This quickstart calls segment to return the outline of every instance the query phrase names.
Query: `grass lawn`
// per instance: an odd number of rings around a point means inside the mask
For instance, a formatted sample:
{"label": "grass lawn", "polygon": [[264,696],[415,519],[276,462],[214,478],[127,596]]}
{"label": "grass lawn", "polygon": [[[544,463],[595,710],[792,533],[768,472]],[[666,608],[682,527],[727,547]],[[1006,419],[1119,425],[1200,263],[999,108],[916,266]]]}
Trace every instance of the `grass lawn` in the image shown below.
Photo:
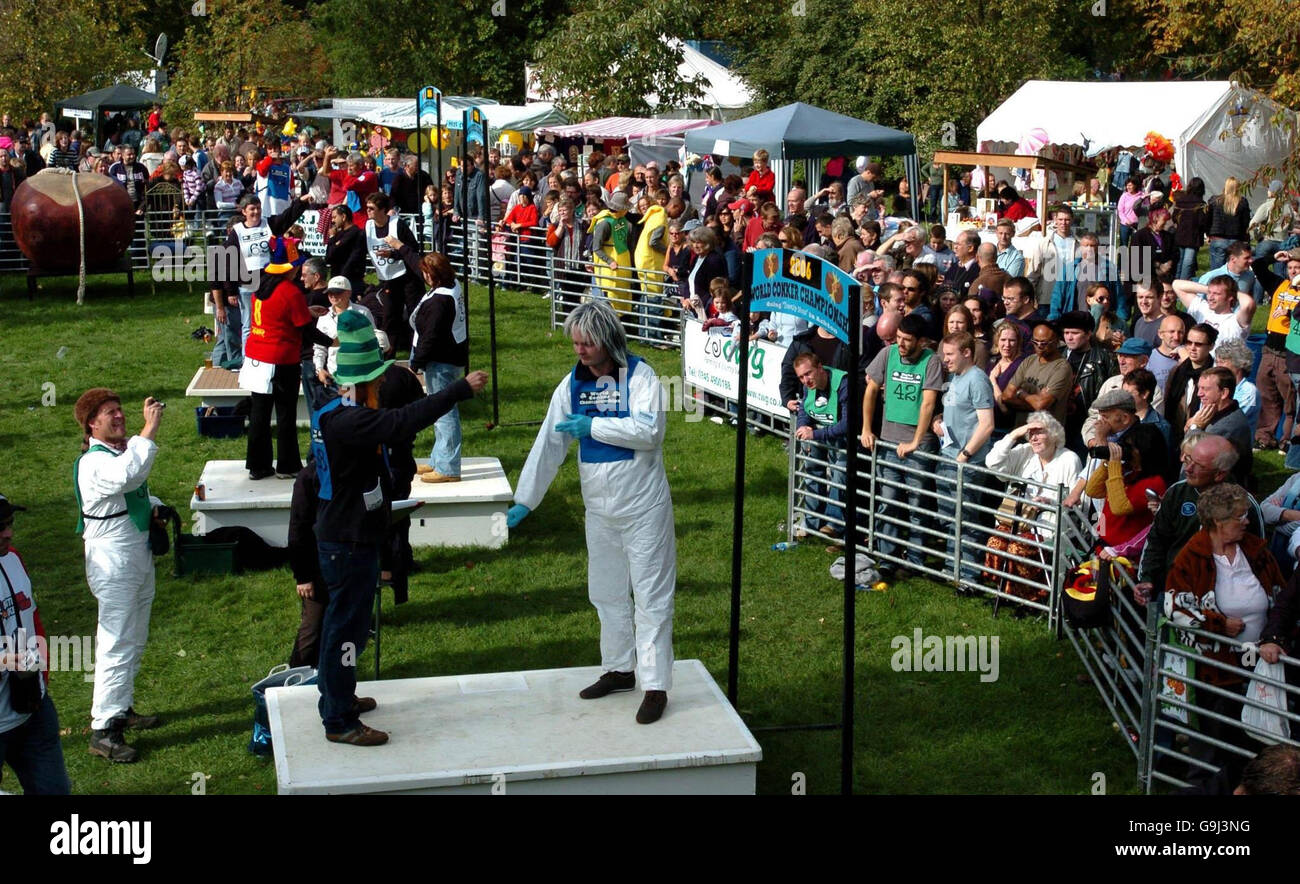
{"label": "grass lawn", "polygon": [[[1076,683],[1083,668],[1066,642],[1056,642],[1037,618],[992,617],[990,605],[916,579],[858,596],[855,790],[862,793],[1087,793],[1100,771],[1110,792],[1135,791],[1135,764],[1092,686]],[[212,320],[199,313],[200,295],[177,287],[128,297],[120,277],[92,277],[85,307],[74,304],[75,279],[46,280],[36,301],[27,301],[20,277],[9,276],[0,292],[0,438],[8,454],[0,469],[0,491],[30,510],[17,519],[15,544],[27,563],[48,631],[60,635],[94,634],[95,605],[85,583],[70,476],[80,442],[71,407],[84,388],[111,385],[128,404],[128,429],[140,429],[138,403],[151,394],[169,402],[150,490],[183,511],[205,460],[244,457],[244,441],[199,438],[183,391],[207,349],[189,333]],[[253,711],[248,686],[288,656],[299,616],[293,581],[287,570],[222,578],[174,579],[169,556],[160,561],[150,640],[137,683],[138,708],[165,716],[164,727],[132,737],[144,755],[140,764],[112,766],[87,754],[91,686],[81,673],[54,673],[51,688],[61,716],[68,767],[77,793],[185,793],[201,772],[209,793],[275,793],[274,768],[246,751]],[[408,605],[385,604],[384,677],[395,678],[599,664],[597,618],[586,597],[586,555],[578,477],[571,457],[540,508],[501,551],[420,551]],[[780,442],[769,437],[751,441],[746,480],[745,568],[739,711],[751,727],[834,721],[838,718],[842,623],[839,585],[826,572],[834,556],[823,543],[773,553],[785,512],[786,456]],[[674,497],[679,555],[675,648],[678,659],[700,658],[725,689],[731,549],[733,447],[727,428],[670,415],[665,457]],[[462,408],[466,454],[499,456],[513,484],[537,429],[509,423],[541,419],[551,391],[572,362],[571,346],[547,327],[547,303],[533,294],[498,293],[501,427],[487,431],[491,402],[484,396]],[[785,794],[800,771],[811,794],[838,790],[838,732],[759,732],[764,751],[757,784],[762,793]],[[928,635],[998,635],[1001,677],[983,684],[976,673],[893,672],[890,639],[918,628]],[[487,365],[487,299],[475,290],[471,313],[474,364]],[[637,349],[663,375],[680,374],[679,354]],[[360,672],[373,671],[368,650]],[[416,446],[428,450],[432,430]]]}

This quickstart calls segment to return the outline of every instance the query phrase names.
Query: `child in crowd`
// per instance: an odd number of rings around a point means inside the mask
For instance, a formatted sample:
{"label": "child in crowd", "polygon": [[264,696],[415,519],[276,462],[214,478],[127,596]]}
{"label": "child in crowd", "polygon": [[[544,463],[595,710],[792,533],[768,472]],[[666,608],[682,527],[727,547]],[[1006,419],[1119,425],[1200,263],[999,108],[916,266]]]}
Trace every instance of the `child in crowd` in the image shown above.
{"label": "child in crowd", "polygon": [[733,308],[734,294],[727,279],[720,277],[711,281],[710,286],[711,301],[703,325],[704,330],[711,335],[734,337],[738,332],[741,323]]}
{"label": "child in crowd", "polygon": [[221,161],[219,179],[214,183],[213,194],[217,209],[224,211],[234,211],[237,207],[238,200],[244,191],[243,183],[235,176],[235,163],[229,160]]}

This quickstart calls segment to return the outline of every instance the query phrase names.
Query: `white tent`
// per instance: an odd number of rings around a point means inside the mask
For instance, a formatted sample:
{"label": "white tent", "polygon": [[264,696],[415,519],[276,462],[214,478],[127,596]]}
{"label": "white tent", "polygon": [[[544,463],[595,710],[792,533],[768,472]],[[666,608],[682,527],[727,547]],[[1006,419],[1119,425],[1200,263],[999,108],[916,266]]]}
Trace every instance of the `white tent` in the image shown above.
{"label": "white tent", "polygon": [[1168,137],[1175,147],[1174,167],[1184,182],[1198,176],[1205,181],[1208,193],[1220,192],[1228,175],[1245,181],[1263,164],[1279,165],[1293,149],[1294,135],[1271,121],[1280,107],[1259,93],[1228,81],[1166,82],[1075,82],[1029,80],[976,128],[979,152],[1013,153],[1032,129],[1042,129],[1053,145],[1086,146],[1089,156],[1109,147],[1140,147],[1149,131]]}
{"label": "white tent", "polygon": [[[734,118],[753,102],[753,94],[741,78],[725,67],[689,45],[677,40],[664,38],[674,48],[680,46],[683,52],[683,60],[678,67],[678,74],[682,79],[701,78],[702,92],[699,100],[703,108],[708,110],[715,119],[726,121]],[[684,118],[698,116],[698,111],[686,109],[660,109],[657,95],[646,95],[646,100],[659,116],[670,117],[680,116]]]}
{"label": "white tent", "polygon": [[[690,118],[700,116],[700,111],[705,109],[714,120],[723,121],[733,119],[753,102],[753,93],[740,77],[691,46],[673,38],[663,37],[663,41],[674,47],[680,46],[684,57],[678,68],[678,75],[683,79],[701,77],[702,93],[697,107],[685,108],[661,107],[656,94],[645,95],[646,102],[653,108],[657,118]],[[546,95],[539,87],[530,65],[525,65],[525,82],[528,101],[555,101],[563,106],[564,96]],[[611,65],[611,70],[617,72],[617,61]]]}

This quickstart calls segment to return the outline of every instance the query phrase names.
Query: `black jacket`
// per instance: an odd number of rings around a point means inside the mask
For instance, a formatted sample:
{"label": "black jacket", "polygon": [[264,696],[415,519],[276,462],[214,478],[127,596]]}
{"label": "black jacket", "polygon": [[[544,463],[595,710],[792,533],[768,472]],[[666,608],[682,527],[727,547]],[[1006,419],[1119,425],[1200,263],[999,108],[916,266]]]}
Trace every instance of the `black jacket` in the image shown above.
{"label": "black jacket", "polygon": [[[378,546],[385,541],[390,520],[391,504],[395,498],[392,478],[378,450],[379,446],[394,444],[413,437],[421,430],[431,425],[460,401],[472,398],[473,393],[467,381],[463,379],[440,392],[398,409],[372,409],[365,407],[338,407],[320,417],[320,429],[330,467],[332,486],[331,500],[319,500],[315,530],[319,542],[354,543]],[[367,511],[363,495],[378,486],[382,489],[382,505]]]}
{"label": "black jacket", "polygon": [[325,258],[332,276],[344,276],[354,283],[354,295],[358,294],[357,283],[364,279],[366,271],[366,249],[364,232],[354,224],[349,224],[342,232],[329,238]]}

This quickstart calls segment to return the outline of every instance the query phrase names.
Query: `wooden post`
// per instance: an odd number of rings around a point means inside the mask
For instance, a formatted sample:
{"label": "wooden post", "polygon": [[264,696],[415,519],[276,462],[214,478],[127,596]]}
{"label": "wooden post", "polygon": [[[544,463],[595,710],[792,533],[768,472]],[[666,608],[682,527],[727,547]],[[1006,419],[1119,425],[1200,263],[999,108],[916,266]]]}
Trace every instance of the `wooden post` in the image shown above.
{"label": "wooden post", "polygon": [[942,191],[940,201],[940,213],[938,223],[946,225],[947,221],[947,195],[949,180],[948,164],[943,164],[942,181]]}

